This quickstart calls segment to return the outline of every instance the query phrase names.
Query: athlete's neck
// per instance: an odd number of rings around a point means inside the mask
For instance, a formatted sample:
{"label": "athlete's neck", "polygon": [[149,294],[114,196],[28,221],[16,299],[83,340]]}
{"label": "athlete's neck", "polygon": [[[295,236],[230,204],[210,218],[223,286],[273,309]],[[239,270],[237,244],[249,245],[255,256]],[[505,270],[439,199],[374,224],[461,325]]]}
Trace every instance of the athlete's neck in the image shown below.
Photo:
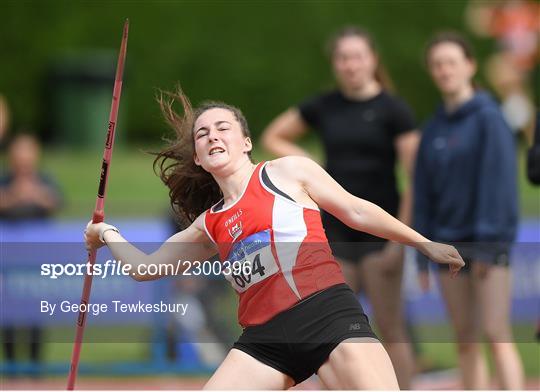
{"label": "athlete's neck", "polygon": [[467,85],[460,89],[454,93],[445,95],[443,97],[444,105],[447,113],[451,113],[458,109],[461,105],[469,100],[474,96],[475,91],[472,85]]}
{"label": "athlete's neck", "polygon": [[374,97],[382,91],[382,87],[377,80],[374,79],[360,86],[351,87],[347,86],[342,86],[341,90],[344,96],[350,99],[355,100],[366,100]]}
{"label": "athlete's neck", "polygon": [[243,162],[231,173],[225,176],[214,176],[214,178],[218,184],[223,194],[224,200],[224,207],[233,203],[239,198],[244,191],[251,176],[256,166],[251,161],[248,156],[247,159]]}

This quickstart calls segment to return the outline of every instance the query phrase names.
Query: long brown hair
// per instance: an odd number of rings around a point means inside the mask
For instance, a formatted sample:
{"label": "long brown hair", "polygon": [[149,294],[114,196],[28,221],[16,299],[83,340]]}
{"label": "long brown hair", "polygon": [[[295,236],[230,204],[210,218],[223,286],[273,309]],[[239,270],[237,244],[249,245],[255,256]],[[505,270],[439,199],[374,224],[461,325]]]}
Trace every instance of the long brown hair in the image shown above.
{"label": "long brown hair", "polygon": [[[155,172],[169,189],[169,194],[171,205],[175,213],[182,219],[192,222],[203,212],[219,201],[222,196],[221,190],[210,173],[206,172],[202,167],[196,165],[194,161],[195,150],[194,146],[193,127],[198,117],[206,111],[215,108],[225,109],[233,113],[240,125],[244,136],[249,137],[250,133],[246,119],[242,112],[236,107],[218,101],[206,101],[194,109],[181,87],[177,86],[174,92],[161,92],[157,99],[166,122],[175,132],[176,140],[167,140],[168,144],[163,150],[157,153],[153,165]],[[178,114],[173,107],[176,103],[181,103],[183,111],[182,115]]]}
{"label": "long brown hair", "polygon": [[374,40],[368,31],[358,26],[345,26],[333,34],[328,41],[326,47],[326,51],[329,57],[333,57],[337,48],[339,41],[344,38],[351,37],[357,37],[365,40],[374,55],[378,57],[377,67],[375,71],[374,77],[384,90],[391,92],[395,91],[394,85],[385,67],[382,62]]}

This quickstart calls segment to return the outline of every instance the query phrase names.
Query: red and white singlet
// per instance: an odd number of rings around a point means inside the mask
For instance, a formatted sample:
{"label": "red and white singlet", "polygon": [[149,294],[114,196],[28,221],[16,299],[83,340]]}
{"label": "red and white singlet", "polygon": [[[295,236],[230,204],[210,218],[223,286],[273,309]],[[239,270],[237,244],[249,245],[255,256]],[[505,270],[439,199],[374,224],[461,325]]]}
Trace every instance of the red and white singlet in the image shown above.
{"label": "red and white singlet", "polygon": [[240,325],[244,327],[262,324],[281,312],[288,309],[311,294],[337,284],[345,282],[339,265],[334,259],[323,228],[319,210],[315,208],[304,206],[294,201],[271,183],[264,169],[266,163],[258,163],[243,193],[235,203],[225,208],[218,209],[223,205],[222,201],[206,211],[204,222],[207,235],[217,244],[222,262],[226,261],[240,263],[250,262],[251,274],[230,274],[224,275],[239,295],[238,317]]}

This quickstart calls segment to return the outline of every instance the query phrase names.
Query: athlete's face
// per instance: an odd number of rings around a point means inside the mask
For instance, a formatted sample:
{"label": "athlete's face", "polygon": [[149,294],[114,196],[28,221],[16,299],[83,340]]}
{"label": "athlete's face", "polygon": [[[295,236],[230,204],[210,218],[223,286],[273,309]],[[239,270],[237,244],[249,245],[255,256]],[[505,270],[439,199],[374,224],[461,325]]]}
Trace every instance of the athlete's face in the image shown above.
{"label": "athlete's face", "polygon": [[377,57],[364,38],[356,36],[342,37],[336,44],[332,58],[333,67],[336,79],[341,86],[346,89],[352,89],[361,88],[374,79],[378,61]]}
{"label": "athlete's face", "polygon": [[193,131],[195,150],[194,160],[196,164],[202,167],[210,173],[219,171],[224,168],[238,163],[242,163],[245,158],[249,159],[247,154],[252,148],[252,144],[250,138],[245,136],[240,124],[233,113],[227,109],[217,108],[213,108],[204,112],[196,119]]}
{"label": "athlete's face", "polygon": [[443,42],[437,44],[430,49],[428,55],[428,65],[430,73],[436,85],[443,95],[453,95],[457,94],[465,88],[468,88],[471,84],[472,79],[476,70],[476,66],[474,61],[466,57],[464,51],[458,44],[450,42]]}

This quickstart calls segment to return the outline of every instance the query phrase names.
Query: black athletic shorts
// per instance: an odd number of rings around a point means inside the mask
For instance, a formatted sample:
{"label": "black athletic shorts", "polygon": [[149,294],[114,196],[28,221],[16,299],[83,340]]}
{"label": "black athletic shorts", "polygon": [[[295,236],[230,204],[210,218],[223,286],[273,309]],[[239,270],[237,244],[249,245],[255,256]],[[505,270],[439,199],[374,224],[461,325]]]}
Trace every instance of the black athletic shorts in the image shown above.
{"label": "black athletic shorts", "polygon": [[386,243],[386,240],[351,228],[346,225],[333,216],[327,213],[322,213],[322,220],[326,235],[332,250],[333,255],[341,261],[352,263],[357,263],[361,261],[363,257],[371,253],[382,250]]}
{"label": "black athletic shorts", "polygon": [[233,347],[246,353],[263,363],[288,375],[298,384],[317,372],[337,345],[346,339],[356,337],[368,337],[377,338],[369,325],[369,321],[356,297],[348,286],[344,284],[339,284],[316,293],[303,300],[291,308],[277,315],[264,324],[245,328],[242,334]]}

